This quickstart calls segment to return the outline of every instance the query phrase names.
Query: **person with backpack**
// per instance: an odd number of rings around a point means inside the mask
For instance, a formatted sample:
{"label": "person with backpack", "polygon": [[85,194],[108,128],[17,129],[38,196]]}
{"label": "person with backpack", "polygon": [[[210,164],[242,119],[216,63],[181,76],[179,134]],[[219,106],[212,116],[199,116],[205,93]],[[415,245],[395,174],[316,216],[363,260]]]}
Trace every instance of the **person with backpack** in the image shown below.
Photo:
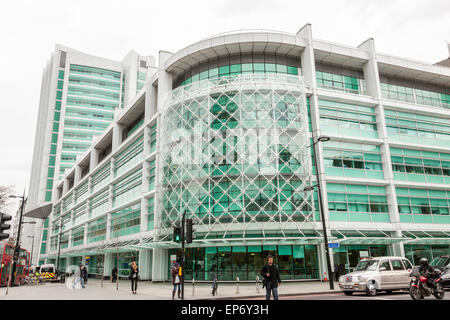
{"label": "person with backpack", "polygon": [[177,288],[178,288],[178,298],[182,297],[181,296],[181,279],[179,273],[180,268],[180,264],[176,262],[172,268],[171,273],[173,288],[172,297],[172,301],[173,299],[174,301]]}
{"label": "person with backpack", "polygon": [[82,288],[85,288],[84,283],[84,279],[82,273],[83,272],[82,269],[83,265],[80,264],[79,268],[76,269],[74,276],[75,278],[72,287],[74,290],[76,285],[78,282],[82,282],[81,283]]}
{"label": "person with backpack", "polygon": [[262,268],[260,273],[263,278],[263,288],[266,287],[266,300],[270,300],[271,293],[273,294],[274,300],[278,300],[278,293],[277,289],[281,282],[281,281],[278,269],[273,262],[273,258],[270,254],[267,258],[267,263]]}

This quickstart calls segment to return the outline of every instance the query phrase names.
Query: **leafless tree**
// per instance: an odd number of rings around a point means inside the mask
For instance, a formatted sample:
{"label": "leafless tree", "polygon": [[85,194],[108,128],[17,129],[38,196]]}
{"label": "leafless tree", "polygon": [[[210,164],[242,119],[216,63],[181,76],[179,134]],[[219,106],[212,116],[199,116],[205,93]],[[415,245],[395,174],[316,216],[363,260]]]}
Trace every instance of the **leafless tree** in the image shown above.
{"label": "leafless tree", "polygon": [[12,186],[1,186],[0,184],[0,209],[6,206],[7,204],[9,194],[10,196],[14,191],[14,190]]}

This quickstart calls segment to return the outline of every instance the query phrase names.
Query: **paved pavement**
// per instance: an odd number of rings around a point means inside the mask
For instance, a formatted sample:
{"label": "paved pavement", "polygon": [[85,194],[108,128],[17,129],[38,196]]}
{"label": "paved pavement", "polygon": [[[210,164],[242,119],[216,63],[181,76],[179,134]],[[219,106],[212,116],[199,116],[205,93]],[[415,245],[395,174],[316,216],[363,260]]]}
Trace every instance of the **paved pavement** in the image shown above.
{"label": "paved pavement", "polygon": [[[0,288],[0,300],[39,300],[43,299],[62,300],[171,300],[172,286],[168,283],[153,283],[145,281],[139,282],[137,295],[132,294],[129,280],[119,280],[119,288],[109,281],[104,281],[103,286],[100,279],[90,279],[85,289],[72,290],[67,284],[49,283],[39,286],[25,286],[9,288],[8,295],[5,295],[6,288]],[[339,286],[335,283],[335,291],[330,291],[328,282],[309,281],[307,282],[283,282],[279,288],[280,299],[285,300],[405,300],[411,299],[407,292],[395,292],[391,294],[381,293],[374,297],[368,297],[364,294],[356,293],[351,296],[346,296],[336,288]],[[265,296],[265,290],[261,288],[256,288],[255,283],[240,283],[238,292],[235,284],[227,283],[219,283],[218,293],[214,298],[211,294],[211,284],[197,283],[193,295],[192,284],[185,284],[185,300],[225,299],[248,299],[263,300]],[[450,291],[446,290],[445,300],[450,300]],[[429,297],[424,300],[435,300],[435,297]]]}
{"label": "paved pavement", "polygon": [[[285,300],[329,300],[357,300],[361,301],[378,300],[412,300],[408,292],[394,292],[390,294],[384,293],[382,292],[373,297],[366,296],[365,294],[355,294],[351,296],[347,296],[341,293],[328,294],[314,295],[291,296],[282,298]],[[450,291],[447,290],[445,296],[443,300],[450,300]],[[434,296],[430,296],[425,298],[425,300],[437,300]]]}
{"label": "paved pavement", "polygon": [[[171,283],[153,283],[145,281],[138,282],[138,295],[132,295],[129,280],[119,280],[119,290],[116,290],[116,285],[110,282],[105,280],[102,288],[100,279],[89,279],[85,289],[74,290],[69,288],[66,284],[54,283],[49,283],[39,286],[25,286],[9,288],[8,295],[5,295],[6,288],[0,288],[0,300],[14,300],[18,299],[33,300],[47,299],[64,300],[80,300],[84,299],[91,300],[164,300],[171,299],[172,287]],[[213,297],[211,293],[211,284],[205,283],[196,283],[193,294],[192,283],[185,284],[185,299],[189,300],[200,299],[198,300],[213,299],[237,299],[264,298],[265,294],[265,289],[257,288],[255,283],[240,283],[238,292],[235,284],[229,283],[219,283],[217,295]],[[329,282],[309,281],[307,282],[284,282],[279,288],[280,299],[283,299],[291,295],[315,294],[330,293]],[[334,292],[340,292],[336,288]],[[334,287],[337,288],[336,282]]]}

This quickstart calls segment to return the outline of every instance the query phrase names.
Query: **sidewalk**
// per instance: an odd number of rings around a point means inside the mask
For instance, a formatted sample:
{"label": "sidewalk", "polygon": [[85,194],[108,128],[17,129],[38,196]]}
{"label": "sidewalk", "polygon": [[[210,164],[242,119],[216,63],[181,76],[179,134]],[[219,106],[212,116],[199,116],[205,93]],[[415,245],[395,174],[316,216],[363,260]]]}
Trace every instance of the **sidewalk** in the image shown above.
{"label": "sidewalk", "polygon": [[[23,286],[10,288],[7,297],[5,294],[6,288],[0,288],[0,300],[39,300],[43,299],[64,300],[171,300],[173,287],[169,282],[163,283],[154,283],[146,281],[142,281],[138,283],[138,295],[132,295],[131,290],[130,281],[124,279],[119,281],[119,290],[116,290],[116,285],[109,280],[105,280],[102,288],[100,279],[89,279],[85,289],[75,290],[69,289],[66,284],[54,283],[47,283],[41,286]],[[260,299],[265,297],[265,290],[259,286],[259,293],[255,283],[239,283],[239,293],[236,293],[236,285],[232,283],[219,283],[217,295],[213,297],[211,293],[211,283],[196,283],[193,295],[192,283],[186,283],[184,294],[185,300],[192,300],[249,299],[256,298]],[[329,282],[309,281],[307,282],[283,282],[278,289],[280,299],[290,295],[322,294],[333,292],[329,290]],[[340,292],[336,282],[334,292]]]}
{"label": "sidewalk", "polygon": [[[184,294],[185,300],[200,300],[229,299],[260,298],[265,297],[265,289],[262,289],[261,283],[258,287],[259,293],[255,283],[239,283],[239,294],[235,283],[219,283],[217,295],[213,297],[211,293],[212,289],[210,283],[196,283],[193,291],[193,287],[191,282],[185,284]],[[278,289],[279,297],[292,295],[323,294],[332,292],[340,292],[338,285],[335,281],[334,286],[334,291],[330,291],[329,282],[311,281],[305,281],[303,282],[283,282]],[[163,283],[153,283],[146,281],[142,281],[138,283],[138,293],[146,296],[150,299],[163,299],[161,300],[171,299],[173,287],[169,282]],[[131,291],[130,286],[130,281],[126,280],[119,281],[119,291]],[[109,281],[104,281],[104,288],[113,288],[116,286]],[[100,286],[101,280],[97,279],[89,279],[89,283]]]}

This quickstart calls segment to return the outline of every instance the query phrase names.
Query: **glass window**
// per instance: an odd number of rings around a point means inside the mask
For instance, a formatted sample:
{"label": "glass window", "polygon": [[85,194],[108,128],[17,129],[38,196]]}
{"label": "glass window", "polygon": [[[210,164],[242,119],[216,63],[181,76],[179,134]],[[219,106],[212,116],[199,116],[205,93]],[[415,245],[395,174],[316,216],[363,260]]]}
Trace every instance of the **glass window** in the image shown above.
{"label": "glass window", "polygon": [[383,268],[385,268],[386,271],[390,271],[392,270],[388,260],[383,260],[385,261],[382,261],[380,265],[380,269]]}
{"label": "glass window", "polygon": [[404,270],[404,267],[401,261],[402,260],[391,260],[391,263],[394,271],[403,270]]}
{"label": "glass window", "polygon": [[406,268],[407,269],[412,269],[413,267],[409,261],[407,260],[402,260],[404,265]]}

